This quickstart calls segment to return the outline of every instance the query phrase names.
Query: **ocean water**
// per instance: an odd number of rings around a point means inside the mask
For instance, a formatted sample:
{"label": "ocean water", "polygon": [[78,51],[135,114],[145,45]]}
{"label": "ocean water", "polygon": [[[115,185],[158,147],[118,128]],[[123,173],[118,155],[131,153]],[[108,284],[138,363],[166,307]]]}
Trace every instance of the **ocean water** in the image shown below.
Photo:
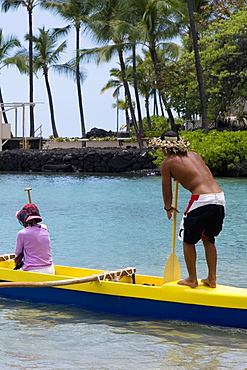
{"label": "ocean water", "polygon": [[[247,330],[223,328],[176,321],[149,321],[88,312],[79,308],[32,304],[0,298],[1,347],[0,364],[3,369],[153,369],[247,369]],[[16,234],[21,227],[15,218],[15,212],[28,202],[27,193],[23,190],[30,186],[32,200],[39,208],[44,222],[49,228],[52,245],[52,253],[55,264],[110,270],[132,266],[137,268],[137,273],[162,276],[166,262],[171,252],[172,221],[167,219],[163,207],[160,176],[118,176],[86,175],[0,174],[1,239],[0,254],[13,252]],[[218,255],[218,283],[247,288],[247,250],[246,243],[247,179],[218,178],[217,180],[225,193],[227,208],[223,231],[216,240]],[[197,251],[197,266],[199,279],[205,277],[207,272],[203,246],[198,242]],[[179,186],[178,217],[179,223],[190,196],[187,191]],[[180,261],[182,277],[187,277],[181,242],[177,241],[176,253]]]}

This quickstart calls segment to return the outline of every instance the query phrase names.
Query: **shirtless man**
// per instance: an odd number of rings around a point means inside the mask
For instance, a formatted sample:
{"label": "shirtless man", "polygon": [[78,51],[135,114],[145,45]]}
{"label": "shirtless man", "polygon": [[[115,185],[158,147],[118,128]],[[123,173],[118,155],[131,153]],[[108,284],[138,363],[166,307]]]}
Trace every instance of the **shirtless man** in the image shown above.
{"label": "shirtless man", "polygon": [[166,157],[161,164],[162,188],[164,204],[168,219],[172,219],[172,212],[179,212],[172,205],[172,179],[177,180],[183,187],[191,192],[191,198],[182,220],[179,235],[179,239],[183,241],[184,255],[189,277],[177,283],[181,285],[187,285],[193,288],[198,286],[196,267],[196,252],[195,245],[201,238],[203,243],[208,267],[208,277],[200,281],[212,288],[216,288],[216,274],[217,254],[214,242],[216,237],[221,231],[225,212],[225,203],[224,194],[219,186],[214,179],[211,172],[202,159],[198,154],[187,150],[189,142],[178,138],[178,135],[174,131],[169,131],[162,134],[161,138],[157,140],[156,146],[161,147]]}

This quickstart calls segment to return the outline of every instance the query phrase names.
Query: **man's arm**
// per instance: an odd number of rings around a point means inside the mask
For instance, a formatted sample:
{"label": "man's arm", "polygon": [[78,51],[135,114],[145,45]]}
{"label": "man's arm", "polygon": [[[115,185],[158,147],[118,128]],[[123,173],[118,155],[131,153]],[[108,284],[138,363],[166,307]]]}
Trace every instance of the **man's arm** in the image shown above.
{"label": "man's arm", "polygon": [[166,209],[170,209],[171,208],[172,200],[172,192],[171,179],[171,175],[168,167],[165,162],[167,160],[163,161],[161,167],[162,185],[162,191],[164,203],[164,205]]}
{"label": "man's arm", "polygon": [[172,179],[169,164],[168,159],[166,159],[162,162],[161,166],[162,186],[162,191],[164,203],[164,207],[167,213],[168,220],[169,219],[171,219],[173,211],[178,212],[172,205]]}

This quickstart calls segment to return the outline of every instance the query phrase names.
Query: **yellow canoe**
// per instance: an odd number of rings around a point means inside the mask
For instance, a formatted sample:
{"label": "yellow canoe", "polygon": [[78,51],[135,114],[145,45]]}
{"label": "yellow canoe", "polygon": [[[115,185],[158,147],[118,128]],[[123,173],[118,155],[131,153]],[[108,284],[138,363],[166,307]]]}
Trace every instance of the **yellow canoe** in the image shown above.
{"label": "yellow canoe", "polygon": [[52,275],[14,270],[13,254],[0,256],[0,297],[42,303],[72,305],[96,312],[146,318],[158,319],[181,320],[221,326],[247,328],[247,289],[220,285],[213,289],[201,284],[195,289],[185,286],[178,285],[176,281],[163,284],[163,278],[136,274],[136,269],[131,267],[111,271],[107,271],[61,266],[55,266],[56,275]]}

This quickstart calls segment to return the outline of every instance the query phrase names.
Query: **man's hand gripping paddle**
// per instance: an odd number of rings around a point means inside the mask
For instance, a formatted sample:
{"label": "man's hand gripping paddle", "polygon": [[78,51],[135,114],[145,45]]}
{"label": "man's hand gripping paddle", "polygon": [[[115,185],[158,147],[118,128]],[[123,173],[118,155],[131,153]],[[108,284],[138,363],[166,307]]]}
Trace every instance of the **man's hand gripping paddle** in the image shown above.
{"label": "man's hand gripping paddle", "polygon": [[[177,213],[175,210],[173,213],[172,240],[172,251],[170,257],[169,257],[164,270],[164,274],[163,283],[171,282],[172,281],[180,280],[181,276],[180,269],[180,264],[178,259],[175,253],[176,239],[176,231]],[[174,208],[177,209],[178,201],[178,181],[175,181],[174,190]]]}

